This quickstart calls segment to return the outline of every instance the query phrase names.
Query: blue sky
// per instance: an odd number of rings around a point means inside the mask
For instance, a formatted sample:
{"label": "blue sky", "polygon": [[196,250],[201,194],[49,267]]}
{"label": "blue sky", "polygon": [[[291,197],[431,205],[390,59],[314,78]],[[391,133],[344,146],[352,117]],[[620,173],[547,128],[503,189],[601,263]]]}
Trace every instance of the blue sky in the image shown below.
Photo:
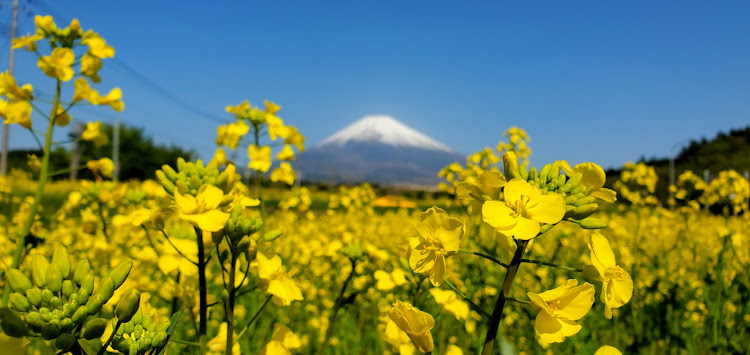
{"label": "blue sky", "polygon": [[[33,30],[33,13],[54,14],[62,26],[76,16],[84,27],[100,32],[116,50],[116,62],[105,61],[100,92],[119,85],[124,92],[125,111],[119,114],[107,109],[82,108],[72,113],[77,119],[112,121],[115,117],[146,130],[157,142],[194,148],[205,158],[213,151],[216,125],[231,118],[223,108],[246,99],[257,105],[268,98],[284,106],[279,115],[306,135],[309,146],[367,114],[388,114],[466,155],[485,146],[495,147],[503,131],[514,124],[528,130],[531,140],[533,166],[564,158],[572,162],[591,161],[614,168],[632,159],[675,154],[687,141],[750,125],[750,2],[744,1],[557,1],[495,2],[359,1],[154,2],[44,1],[24,5],[19,35]],[[18,50],[15,74],[20,82],[31,82],[39,92],[49,95],[53,84],[39,73],[34,55]],[[13,126],[11,148],[34,147],[34,142],[27,132]],[[10,22],[10,1],[2,0],[1,23]],[[7,50],[0,51],[0,67],[7,68]],[[0,48],[7,48],[8,39],[0,39]]]}

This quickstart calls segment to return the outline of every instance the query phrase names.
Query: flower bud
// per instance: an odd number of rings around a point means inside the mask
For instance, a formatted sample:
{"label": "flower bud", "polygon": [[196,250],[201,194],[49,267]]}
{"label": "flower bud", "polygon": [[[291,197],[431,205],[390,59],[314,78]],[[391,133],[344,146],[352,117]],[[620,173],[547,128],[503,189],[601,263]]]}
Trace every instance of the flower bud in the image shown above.
{"label": "flower bud", "polygon": [[82,259],[84,260],[79,261],[74,272],[73,279],[76,283],[79,287],[84,281],[86,277],[90,274],[90,262],[86,259]]}
{"label": "flower bud", "polygon": [[30,304],[26,297],[19,293],[15,292],[10,295],[9,300],[11,306],[17,311],[24,312],[28,311]]}
{"label": "flower bud", "polygon": [[598,210],[599,206],[595,203],[591,203],[593,204],[588,204],[576,207],[575,207],[573,212],[571,215],[572,218],[577,219],[583,219],[590,216],[591,215]]}
{"label": "flower bud", "polygon": [[176,181],[178,177],[177,173],[171,166],[164,164],[161,169],[163,173],[168,180],[172,182]]}
{"label": "flower bud", "polygon": [[70,296],[75,290],[73,281],[69,280],[64,280],[62,284],[62,292],[65,297]]}
{"label": "flower bud", "polygon": [[50,300],[49,302],[50,306],[51,306],[56,309],[60,307],[62,304],[62,302],[60,298],[56,296],[53,296]]}
{"label": "flower bud", "polygon": [[581,182],[582,182],[583,175],[580,173],[573,174],[575,175],[569,177],[567,181],[563,186],[562,192],[567,193],[571,193],[574,189],[579,187]]}
{"label": "flower bud", "polygon": [[86,291],[88,295],[92,295],[94,288],[94,279],[93,275],[88,274],[84,279],[82,283],[79,292],[80,295],[80,290],[82,290]]}
{"label": "flower bud", "polygon": [[58,337],[57,338],[55,342],[55,347],[63,352],[67,352],[75,343],[78,339],[73,335],[69,333],[64,333],[66,334],[62,334]]}
{"label": "flower bud", "polygon": [[548,175],[551,169],[551,165],[549,164],[545,164],[539,174],[539,185],[540,187],[546,185]]}
{"label": "flower bud", "polygon": [[585,196],[587,197],[580,198],[575,204],[576,207],[586,205],[591,204],[596,202],[596,198],[592,196]]}
{"label": "flower bud", "polygon": [[57,293],[61,291],[62,287],[63,276],[59,266],[54,262],[49,264],[45,277],[46,277],[46,282],[45,284],[47,289],[54,293]]}
{"label": "flower bud", "polygon": [[508,151],[503,155],[504,173],[507,180],[510,180],[514,178],[520,177],[518,165],[518,160],[516,154],[512,151]]}
{"label": "flower bud", "polygon": [[584,219],[580,221],[580,224],[581,228],[588,229],[599,229],[606,228],[608,224],[607,222],[596,218],[590,217]]}
{"label": "flower bud", "polygon": [[167,336],[165,332],[159,332],[153,338],[151,343],[154,348],[159,348],[165,345]]}
{"label": "flower bud", "polygon": [[42,296],[42,302],[45,303],[49,303],[52,297],[54,297],[54,295],[52,291],[48,289],[44,289],[41,294]]}
{"label": "flower bud", "polygon": [[129,348],[129,354],[138,354],[138,352],[139,348],[137,343],[132,343]]}
{"label": "flower bud", "polygon": [[132,261],[124,261],[117,266],[109,273],[109,277],[111,278],[114,283],[114,289],[119,288],[124,282],[128,276],[131,270],[133,265]]}
{"label": "flower bud", "polygon": [[72,331],[75,326],[75,324],[73,323],[71,318],[66,317],[65,316],[60,323],[60,327],[62,332],[66,333]]}
{"label": "flower bud", "polygon": [[84,306],[79,306],[75,311],[72,317],[72,321],[77,324],[81,324],[85,319],[88,315],[88,310],[87,306],[83,305]]}
{"label": "flower bud", "polygon": [[34,283],[37,287],[42,288],[46,285],[46,274],[48,267],[49,263],[45,257],[36,253],[32,258],[32,278]]}
{"label": "flower bud", "polygon": [[103,303],[109,300],[113,296],[115,289],[114,282],[109,276],[101,279],[96,291],[95,295],[99,295],[103,298]]}
{"label": "flower bud", "polygon": [[16,269],[9,269],[7,273],[7,279],[10,286],[13,291],[18,292],[25,292],[25,290],[33,288],[31,282],[20,270]]}
{"label": "flower bud", "polygon": [[69,277],[71,270],[71,264],[69,255],[67,249],[60,243],[56,248],[53,254],[52,261],[53,264],[57,264],[60,269],[62,276],[65,278]]}
{"label": "flower bud", "polygon": [[140,297],[140,292],[135,289],[131,289],[125,293],[119,301],[115,310],[115,314],[120,321],[124,323],[129,322],[133,317],[139,309]]}
{"label": "flower bud", "polygon": [[160,170],[156,170],[156,177],[157,183],[158,181],[169,195],[173,194],[176,187],[174,183],[168,179],[164,172]]}
{"label": "flower bud", "polygon": [[86,322],[82,330],[82,334],[84,339],[90,340],[98,338],[102,336],[106,328],[107,324],[107,320],[100,318],[95,318]]}
{"label": "flower bud", "polygon": [[88,307],[88,311],[89,315],[93,315],[97,313],[101,310],[102,305],[105,301],[101,295],[97,294],[95,294],[89,298],[87,303],[86,304],[87,309]]}
{"label": "flower bud", "polygon": [[283,233],[284,232],[280,229],[274,229],[264,234],[262,240],[268,242],[272,241],[280,237]]}
{"label": "flower bud", "polygon": [[30,288],[25,291],[25,293],[26,297],[30,303],[31,304],[37,307],[41,304],[42,299],[42,295],[40,291],[34,288]]}
{"label": "flower bud", "polygon": [[47,323],[42,329],[42,330],[41,334],[44,339],[49,340],[56,338],[60,333],[60,329],[59,324],[54,323],[50,322],[52,323]]}

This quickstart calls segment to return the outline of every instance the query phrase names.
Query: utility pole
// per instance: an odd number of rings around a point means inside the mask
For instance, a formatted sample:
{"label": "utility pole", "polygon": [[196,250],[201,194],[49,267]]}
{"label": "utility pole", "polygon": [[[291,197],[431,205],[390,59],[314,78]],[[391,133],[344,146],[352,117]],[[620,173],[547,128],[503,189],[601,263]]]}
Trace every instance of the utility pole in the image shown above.
{"label": "utility pole", "polygon": [[71,160],[69,178],[71,180],[76,180],[79,169],[80,160],[81,156],[81,145],[79,139],[82,134],[84,127],[82,123],[77,123],[74,127],[69,134],[70,137],[73,141],[73,145],[71,155]]}
{"label": "utility pole", "polygon": [[[17,20],[19,0],[14,0],[13,4],[12,17],[10,36],[9,63],[8,61],[8,71],[12,76],[14,63],[14,50],[11,42],[16,35]],[[0,175],[5,176],[7,172],[8,146],[9,136],[9,124],[3,124],[2,143],[2,150],[0,153]]]}
{"label": "utility pole", "polygon": [[114,164],[113,181],[118,181],[119,177],[120,169],[119,155],[120,127],[120,121],[118,117],[115,121],[113,129],[112,155],[112,160]]}

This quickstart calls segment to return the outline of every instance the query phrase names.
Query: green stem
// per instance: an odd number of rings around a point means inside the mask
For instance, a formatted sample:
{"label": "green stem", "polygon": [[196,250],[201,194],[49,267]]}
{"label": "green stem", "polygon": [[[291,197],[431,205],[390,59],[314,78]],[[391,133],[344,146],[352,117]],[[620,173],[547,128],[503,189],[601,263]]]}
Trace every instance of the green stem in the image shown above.
{"label": "green stem", "polygon": [[466,300],[474,309],[484,317],[486,318],[490,318],[491,316],[490,314],[486,312],[486,311],[476,304],[468,297],[465,294],[458,290],[456,286],[450,281],[446,279],[442,280],[446,284],[455,292],[460,296]]}
{"label": "green stem", "polygon": [[491,355],[499,326],[502,316],[505,304],[510,294],[510,290],[518,269],[521,263],[521,260],[529,241],[527,240],[516,240],[517,248],[509,266],[503,282],[502,289],[497,299],[489,324],[482,353],[482,355]]}
{"label": "green stem", "polygon": [[237,338],[234,340],[235,342],[241,338],[241,337],[258,317],[263,310],[272,298],[273,297],[272,295],[268,295],[264,302],[249,321],[240,333],[238,333]]}
{"label": "green stem", "polygon": [[351,270],[349,274],[343,283],[328,320],[328,328],[326,332],[325,337],[320,349],[319,354],[324,354],[328,346],[333,333],[334,326],[336,321],[336,316],[338,312],[343,306],[346,299],[345,292],[350,282],[355,274],[356,260],[350,258],[351,266]]}
{"label": "green stem", "polygon": [[491,261],[505,268],[508,268],[508,265],[502,262],[496,258],[490,255],[479,252],[467,250],[465,249],[459,249],[460,254],[461,253],[470,254],[482,257]]}
{"label": "green stem", "polygon": [[202,230],[196,227],[195,229],[197,237],[198,253],[199,294],[199,341],[201,345],[201,350],[200,354],[206,354],[207,350],[207,292],[206,265],[205,252],[204,248]]}
{"label": "green stem", "polygon": [[[25,240],[30,231],[34,221],[43,196],[44,188],[48,178],[48,174],[50,157],[50,149],[52,142],[52,136],[54,128],[54,123],[55,119],[50,119],[45,139],[44,154],[36,194],[27,218],[21,230],[17,235],[16,242],[16,248],[13,255],[13,261],[10,268],[17,268],[21,260],[23,250],[25,246]],[[56,82],[56,91],[51,113],[51,117],[56,117],[57,108],[59,105],[59,101],[61,90],[61,82],[58,78]],[[10,294],[10,287],[7,281],[3,291],[1,307],[6,307]]]}
{"label": "green stem", "polygon": [[237,259],[237,253],[232,249],[232,257],[230,265],[231,265],[229,272],[229,284],[226,288],[229,294],[228,301],[225,308],[227,323],[226,354],[231,355],[233,343],[234,320],[233,316],[236,292],[235,283],[235,274]]}
{"label": "green stem", "polygon": [[171,341],[179,344],[188,345],[199,347],[201,346],[199,343],[182,340],[172,338],[172,339],[169,340]]}
{"label": "green stem", "polygon": [[103,355],[106,351],[107,348],[113,339],[116,334],[117,330],[118,330],[122,323],[122,322],[118,320],[109,337],[107,341],[103,344],[101,349],[97,352],[97,355]]}
{"label": "green stem", "polygon": [[521,262],[535,264],[547,266],[563,270],[575,272],[582,272],[582,269],[565,266],[560,265],[549,262],[536,260],[526,259],[521,259]]}

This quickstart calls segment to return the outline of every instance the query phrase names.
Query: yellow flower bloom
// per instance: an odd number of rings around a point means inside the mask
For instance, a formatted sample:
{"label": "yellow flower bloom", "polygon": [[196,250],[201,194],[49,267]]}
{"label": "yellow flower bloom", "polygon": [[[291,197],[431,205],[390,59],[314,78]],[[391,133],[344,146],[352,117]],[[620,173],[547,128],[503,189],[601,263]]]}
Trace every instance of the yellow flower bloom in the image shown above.
{"label": "yellow flower bloom", "polygon": [[588,193],[592,196],[600,199],[606,202],[612,203],[616,201],[616,192],[610,189],[603,188],[606,179],[606,175],[603,169],[597,164],[590,162],[581,163],[572,168],[567,161],[558,161],[559,165],[568,176],[571,177],[578,173],[582,174],[581,186],[585,186]]}
{"label": "yellow flower bloom", "polygon": [[69,114],[62,106],[58,106],[57,110],[57,114],[55,118],[55,124],[59,126],[64,126],[68,125],[71,120],[71,116]]}
{"label": "yellow flower bloom", "polygon": [[259,252],[256,257],[258,276],[266,292],[274,296],[273,300],[275,304],[287,306],[296,300],[304,300],[301,291],[294,281],[283,269],[281,259],[277,254],[270,258]]}
{"label": "yellow flower bloom", "polygon": [[217,133],[216,144],[226,146],[231,149],[236,149],[242,136],[248,133],[250,128],[248,124],[243,120],[239,120],[235,122],[225,125],[221,125],[217,127]]}
{"label": "yellow flower bloom", "polygon": [[12,124],[16,123],[25,128],[30,129],[32,124],[31,120],[32,106],[28,101],[18,101],[8,102],[0,98],[0,115],[3,119],[4,124]]}
{"label": "yellow flower bloom", "polygon": [[546,195],[538,188],[521,179],[513,179],[504,186],[504,195],[505,201],[486,201],[482,208],[483,220],[492,226],[502,234],[524,240],[528,240],[536,237],[540,230],[540,223],[554,224],[560,221],[565,213],[565,202],[562,196],[554,193]]}
{"label": "yellow flower bloom", "polygon": [[437,286],[442,283],[446,267],[445,257],[457,253],[465,233],[465,224],[458,219],[449,217],[445,211],[437,207],[432,207],[420,215],[420,220],[416,227],[420,237],[410,238],[411,251],[409,257],[410,267],[417,273],[427,273],[432,284]]}
{"label": "yellow flower bloom", "polygon": [[102,80],[101,79],[98,74],[98,71],[102,68],[102,63],[101,59],[90,54],[86,52],[81,58],[81,74],[90,78],[93,82],[98,83]]}
{"label": "yellow flower bloom", "polygon": [[605,305],[605,315],[608,319],[612,318],[612,309],[621,307],[629,301],[632,296],[634,284],[631,277],[628,272],[617,266],[614,254],[607,239],[602,235],[598,233],[594,233],[589,244],[589,249],[591,253],[591,258],[593,266],[589,265],[584,267],[584,274],[591,279],[602,282],[601,300]]}
{"label": "yellow flower bloom", "polygon": [[36,154],[28,154],[27,156],[28,160],[27,165],[34,171],[40,171],[42,164],[40,160],[37,156]]}
{"label": "yellow flower bloom", "polygon": [[284,162],[271,173],[270,179],[274,182],[280,181],[285,183],[289,185],[293,185],[296,178],[296,172],[294,171],[289,163]]}
{"label": "yellow flower bloom", "polygon": [[105,96],[99,96],[97,100],[97,105],[109,105],[113,109],[118,112],[122,112],[124,108],[124,104],[121,99],[122,97],[122,93],[120,88],[114,88]]}
{"label": "yellow flower bloom", "polygon": [[93,142],[97,146],[101,146],[107,144],[109,140],[108,136],[103,132],[101,131],[102,127],[102,123],[99,121],[94,122],[88,122],[86,128],[82,134],[80,139]]}
{"label": "yellow flower bloom", "polygon": [[100,173],[104,177],[112,178],[114,170],[114,165],[113,161],[109,158],[100,158],[102,159],[88,161],[86,165],[88,169],[92,170],[95,173]]}
{"label": "yellow flower bloom", "polygon": [[273,115],[281,109],[281,106],[278,105],[273,102],[268,100],[264,100],[265,109],[267,113]]}
{"label": "yellow flower bloom", "polygon": [[263,173],[267,172],[271,166],[271,148],[268,146],[259,147],[256,145],[250,145],[248,148],[248,155],[250,160],[249,164],[249,168],[259,171]]}
{"label": "yellow flower bloom", "polygon": [[389,273],[385,271],[381,270],[376,270],[373,275],[376,281],[377,281],[376,286],[377,289],[383,291],[389,291],[398,286],[404,285],[408,282],[406,278],[406,273],[400,268],[394,268],[393,272]]}
{"label": "yellow flower bloom", "polygon": [[24,36],[12,39],[12,49],[24,48],[29,51],[36,51],[37,47],[36,42],[44,38],[43,34],[35,33],[34,35],[28,34]]}
{"label": "yellow flower bloom", "polygon": [[74,73],[72,66],[75,60],[75,56],[73,52],[70,48],[63,48],[59,47],[53,49],[50,56],[41,56],[37,62],[38,67],[47,75],[51,77],[56,78],[62,81],[68,81],[73,77]]}
{"label": "yellow flower bloom", "polygon": [[584,317],[593,304],[595,291],[594,286],[588,283],[578,286],[576,280],[568,280],[566,283],[554,289],[537,294],[529,291],[527,294],[533,305],[540,310],[535,320],[535,329],[538,335],[545,341],[549,343],[561,342],[567,337],[577,334],[583,328],[574,321]]}
{"label": "yellow flower bloom", "polygon": [[408,335],[412,342],[419,351],[423,353],[431,352],[434,348],[433,339],[430,331],[434,326],[435,322],[433,316],[414,307],[409,303],[398,301],[386,312],[396,325]]}
{"label": "yellow flower bloom", "polygon": [[57,27],[54,21],[52,16],[48,15],[47,16],[35,15],[35,24],[38,31],[40,30],[46,33],[51,33],[57,30]]}
{"label": "yellow flower bloom", "polygon": [[175,189],[174,193],[175,201],[177,206],[179,218],[189,222],[203,231],[214,232],[221,230],[231,214],[220,211],[219,206],[225,196],[222,190],[215,186],[211,185],[203,185],[199,190],[197,196],[187,195],[182,195]]}
{"label": "yellow flower bloom", "polygon": [[287,126],[288,135],[284,142],[285,144],[292,145],[296,146],[299,152],[304,152],[304,143],[305,139],[303,135],[293,126]]}
{"label": "yellow flower bloom", "polygon": [[89,47],[88,54],[100,59],[108,58],[112,58],[115,52],[113,47],[107,44],[105,40],[97,33],[89,29],[83,36],[81,43]]}
{"label": "yellow flower bloom", "polygon": [[[225,354],[226,350],[227,332],[228,327],[226,322],[219,324],[219,330],[215,337],[208,341],[207,345],[208,347],[208,355],[216,355]],[[237,355],[241,354],[241,351],[239,342],[235,342],[232,347],[232,354]],[[234,338],[236,340],[236,333]]]}
{"label": "yellow flower bloom", "polygon": [[226,106],[225,111],[233,114],[237,116],[237,118],[242,119],[246,119],[249,114],[251,108],[249,102],[246,100],[235,106]]}
{"label": "yellow flower bloom", "polygon": [[195,264],[190,261],[197,261],[198,248],[197,243],[193,240],[170,237],[171,244],[165,247],[162,253],[160,253],[157,265],[164,274],[169,274],[177,270],[181,275],[190,276],[196,276],[198,270]]}
{"label": "yellow flower bloom", "polygon": [[616,348],[611,346],[605,345],[601,347],[593,354],[596,355],[622,355],[622,353]]}
{"label": "yellow flower bloom", "polygon": [[295,154],[290,145],[286,144],[285,144],[281,151],[276,155],[276,159],[279,160],[293,161],[295,158]]}
{"label": "yellow flower bloom", "polygon": [[275,324],[272,336],[272,340],[264,346],[260,355],[274,355],[291,354],[291,349],[296,349],[302,346],[300,338],[295,334],[286,326],[282,324]]}
{"label": "yellow flower bloom", "polygon": [[33,99],[32,90],[33,92],[33,86],[30,84],[25,84],[20,87],[17,86],[15,78],[7,71],[0,73],[0,96],[5,95],[12,101],[30,100]]}
{"label": "yellow flower bloom", "polygon": [[465,321],[469,319],[470,311],[469,304],[462,299],[458,298],[456,292],[449,290],[445,290],[438,288],[431,288],[429,291],[439,306],[441,310],[445,311],[454,315],[459,321]]}

